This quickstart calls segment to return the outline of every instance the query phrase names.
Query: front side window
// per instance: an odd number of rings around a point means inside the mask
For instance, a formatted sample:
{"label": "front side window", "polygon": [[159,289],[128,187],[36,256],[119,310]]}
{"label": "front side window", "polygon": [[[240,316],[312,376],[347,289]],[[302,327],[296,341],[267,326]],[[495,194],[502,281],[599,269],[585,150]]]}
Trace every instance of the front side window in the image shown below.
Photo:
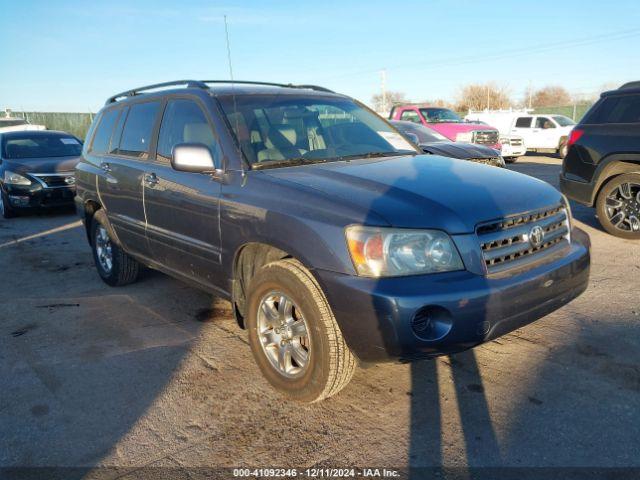
{"label": "front side window", "polygon": [[157,151],[158,155],[168,161],[171,157],[174,146],[181,143],[197,143],[206,145],[209,148],[214,159],[218,158],[217,151],[217,143],[212,130],[203,111],[194,101],[183,99],[177,99],[168,101],[163,117],[159,135]]}
{"label": "front side window", "polygon": [[140,158],[147,158],[149,150],[150,141],[154,125],[160,106],[159,101],[135,104],[130,107],[125,123],[117,153]]}
{"label": "front side window", "polygon": [[460,123],[464,121],[454,112],[446,108],[423,108],[419,110],[428,123]]}
{"label": "front side window", "polygon": [[614,123],[640,123],[640,95],[636,94],[635,95],[613,96],[607,97],[587,120],[585,123],[605,124]]}
{"label": "front side window", "polygon": [[536,128],[546,129],[555,128],[555,126],[553,123],[549,118],[545,117],[537,117],[536,122]]}
{"label": "front side window", "polygon": [[270,95],[266,94],[229,97],[218,97],[239,145],[248,161],[256,168],[318,162],[335,161],[353,157],[391,156],[403,153],[420,153],[401,135],[377,115],[349,99],[343,98],[296,95]]}
{"label": "front side window", "polygon": [[532,121],[532,117],[520,117],[516,120],[515,127],[518,128],[530,128],[531,126]]}
{"label": "front side window", "polygon": [[50,134],[37,134],[25,132],[18,135],[14,135],[5,138],[3,146],[3,157],[7,159],[35,159],[39,158],[77,156],[81,155],[82,144],[78,139],[70,135]]}
{"label": "front side window", "polygon": [[117,122],[119,110],[114,108],[103,112],[99,121],[99,123],[92,141],[91,152],[97,154],[103,154],[107,152],[116,121]]}
{"label": "front side window", "polygon": [[412,110],[407,110],[402,112],[401,117],[400,119],[404,121],[409,121],[415,123],[421,124],[422,123],[421,119],[419,115],[416,111]]}

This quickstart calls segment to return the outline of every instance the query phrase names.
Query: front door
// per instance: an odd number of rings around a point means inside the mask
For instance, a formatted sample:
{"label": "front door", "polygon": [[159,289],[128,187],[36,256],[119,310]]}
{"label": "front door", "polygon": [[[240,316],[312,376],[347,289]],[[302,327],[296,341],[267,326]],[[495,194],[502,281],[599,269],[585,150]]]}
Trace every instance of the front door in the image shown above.
{"label": "front door", "polygon": [[154,260],[166,268],[209,287],[221,286],[221,253],[219,211],[221,184],[213,175],[175,171],[170,164],[173,147],[181,143],[197,143],[207,145],[217,163],[221,161],[214,132],[202,106],[196,98],[178,97],[169,99],[165,108],[159,132],[156,159],[147,166],[144,178],[144,199],[147,222],[147,234]]}
{"label": "front door", "polygon": [[538,116],[535,120],[535,128],[533,129],[537,138],[538,148],[549,149],[554,149],[558,147],[559,140],[558,135],[558,130],[554,122],[550,118],[543,116]]}

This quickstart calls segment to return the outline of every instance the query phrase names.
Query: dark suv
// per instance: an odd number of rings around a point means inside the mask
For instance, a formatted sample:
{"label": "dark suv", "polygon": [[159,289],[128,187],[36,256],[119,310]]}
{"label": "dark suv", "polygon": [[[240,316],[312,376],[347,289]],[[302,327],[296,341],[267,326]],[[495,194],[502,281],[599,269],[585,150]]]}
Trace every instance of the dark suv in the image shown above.
{"label": "dark suv", "polygon": [[561,189],[568,197],[588,206],[595,206],[598,219],[605,230],[614,235],[630,239],[640,239],[640,82],[632,82],[624,85],[617,90],[605,92],[573,130],[570,135],[567,155],[564,160],[560,179]]}
{"label": "dark suv", "polygon": [[587,288],[590,261],[588,236],[572,225],[569,207],[559,192],[542,181],[503,169],[421,153],[387,122],[353,99],[319,87],[233,82],[184,81],[136,89],[110,98],[92,125],[77,171],[77,208],[84,221],[99,275],[110,285],[123,285],[136,279],[140,265],[150,266],[231,301],[238,323],[246,329],[255,360],[271,384],[294,399],[313,402],[337,393],[349,382],[358,359],[367,363],[393,359],[405,361],[464,350],[518,328],[566,304]]}

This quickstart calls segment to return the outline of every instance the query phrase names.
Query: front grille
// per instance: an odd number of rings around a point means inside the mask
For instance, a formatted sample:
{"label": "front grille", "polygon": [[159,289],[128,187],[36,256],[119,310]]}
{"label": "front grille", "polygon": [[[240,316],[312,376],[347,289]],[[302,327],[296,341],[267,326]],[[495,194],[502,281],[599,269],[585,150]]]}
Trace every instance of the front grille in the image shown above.
{"label": "front grille", "polygon": [[72,172],[65,173],[49,174],[44,174],[36,173],[30,174],[35,177],[46,187],[50,188],[65,187],[69,187],[73,186],[75,182],[67,183],[67,178],[75,176]]}
{"label": "front grille", "polygon": [[[567,212],[564,206],[558,206],[553,208],[510,217],[501,220],[480,225],[476,229],[487,271],[491,274],[537,262],[554,252],[569,244],[570,238],[569,222]],[[534,232],[534,227],[539,234],[538,226],[544,233],[539,243]]]}
{"label": "front grille", "polygon": [[513,146],[522,146],[523,142],[524,141],[520,138],[513,138],[508,142]]}
{"label": "front grille", "polygon": [[485,158],[472,158],[466,159],[473,162],[478,163],[494,166],[502,166],[502,163],[499,157],[489,157]]}
{"label": "front grille", "polygon": [[474,143],[486,145],[494,145],[498,143],[499,139],[499,132],[494,130],[479,130],[474,132]]}

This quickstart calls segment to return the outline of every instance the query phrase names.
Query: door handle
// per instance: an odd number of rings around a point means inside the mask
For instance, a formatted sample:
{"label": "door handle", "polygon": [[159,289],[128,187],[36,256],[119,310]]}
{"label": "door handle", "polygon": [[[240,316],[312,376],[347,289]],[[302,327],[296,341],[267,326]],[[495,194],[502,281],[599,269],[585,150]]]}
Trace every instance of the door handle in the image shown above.
{"label": "door handle", "polygon": [[158,182],[158,178],[155,173],[145,173],[143,179],[144,183],[149,187],[151,187],[155,186]]}
{"label": "door handle", "polygon": [[110,164],[106,162],[102,162],[100,165],[100,167],[103,171],[107,172],[111,172],[111,166]]}

